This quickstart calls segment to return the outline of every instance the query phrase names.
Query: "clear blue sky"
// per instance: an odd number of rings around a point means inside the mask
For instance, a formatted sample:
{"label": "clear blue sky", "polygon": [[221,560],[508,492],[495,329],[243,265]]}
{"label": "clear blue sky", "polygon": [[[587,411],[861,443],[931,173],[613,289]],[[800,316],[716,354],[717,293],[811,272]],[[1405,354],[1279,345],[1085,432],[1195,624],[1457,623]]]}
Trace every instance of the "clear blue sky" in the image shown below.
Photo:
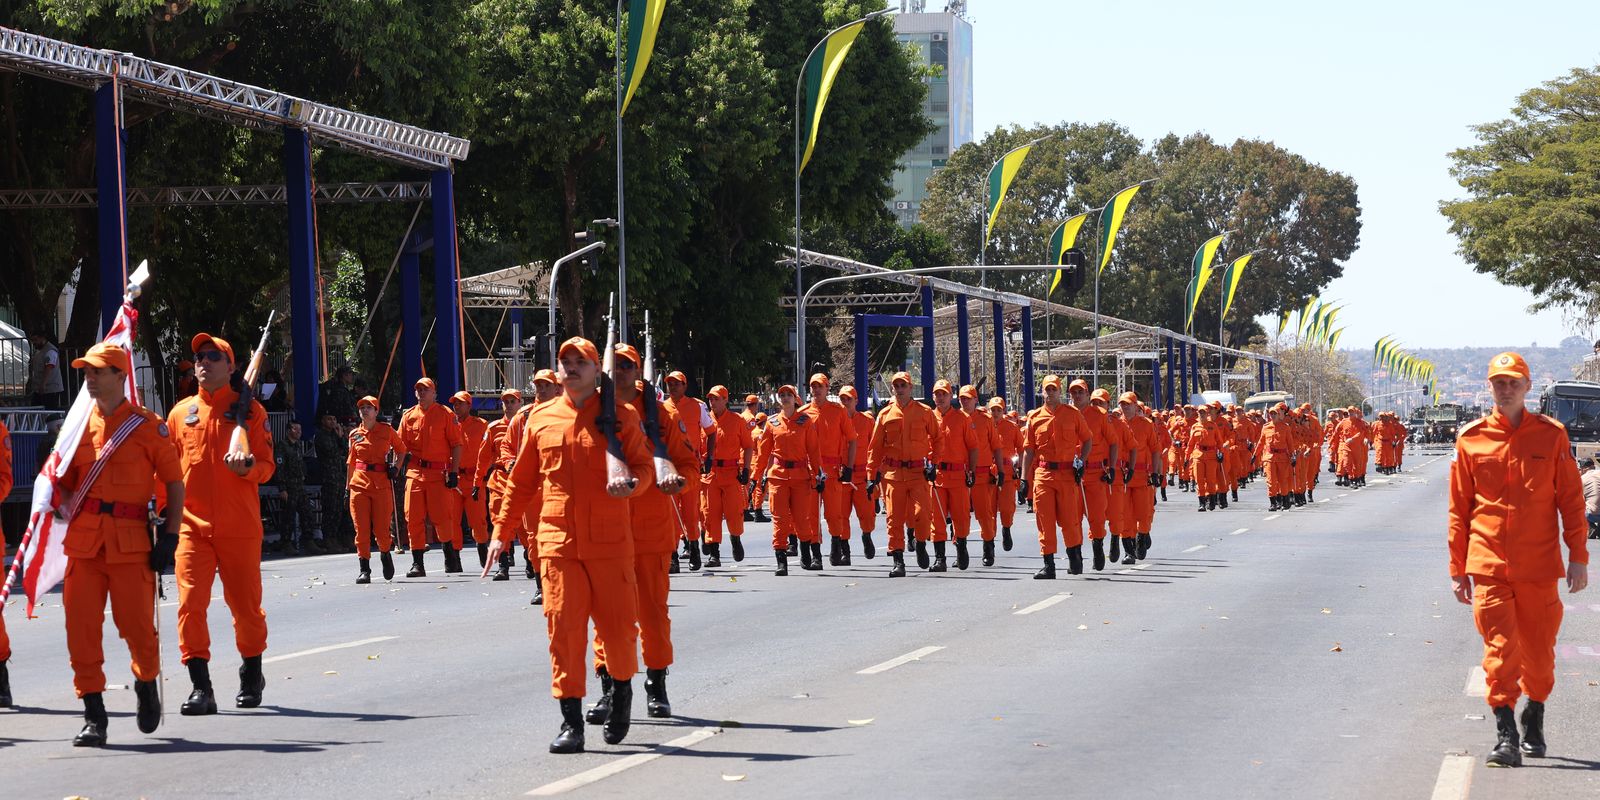
{"label": "clear blue sky", "polygon": [[[1419,0],[1303,2],[1148,0],[1142,3],[1068,2],[1064,0],[970,0],[969,17],[974,23],[975,120],[978,137],[1001,125],[1115,120],[1146,141],[1169,133],[1205,132],[1225,143],[1242,137],[1270,140],[1325,167],[1351,175],[1358,183],[1363,226],[1359,249],[1322,296],[1344,302],[1342,347],[1368,347],[1388,333],[1410,347],[1553,345],[1569,334],[1591,337],[1600,331],[1568,328],[1558,312],[1526,313],[1532,295],[1474,272],[1459,255],[1437,203],[1462,194],[1449,175],[1448,151],[1472,143],[1470,125],[1506,117],[1518,94],[1571,69],[1600,64],[1600,1],[1502,3]],[[943,10],[942,0],[928,0],[928,11]]]}

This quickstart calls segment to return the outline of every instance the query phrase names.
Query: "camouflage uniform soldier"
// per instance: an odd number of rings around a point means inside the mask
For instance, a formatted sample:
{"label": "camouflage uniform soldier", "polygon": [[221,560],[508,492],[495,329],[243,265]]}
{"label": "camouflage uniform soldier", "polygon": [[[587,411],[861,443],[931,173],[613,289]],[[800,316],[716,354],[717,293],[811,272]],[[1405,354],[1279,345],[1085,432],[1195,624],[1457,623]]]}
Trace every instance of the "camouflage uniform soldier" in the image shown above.
{"label": "camouflage uniform soldier", "polygon": [[[276,467],[272,480],[278,486],[278,496],[281,503],[278,524],[280,535],[279,552],[299,554],[303,547],[302,538],[308,535],[313,527],[305,485],[305,444],[301,438],[301,427],[296,421],[288,424],[285,441],[275,449]],[[312,539],[303,543],[310,552],[319,552]]]}
{"label": "camouflage uniform soldier", "polygon": [[324,413],[319,416],[319,429],[314,441],[316,454],[320,469],[321,485],[320,491],[321,527],[325,547],[330,551],[344,552],[353,547],[354,533],[350,519],[344,479],[346,472],[345,468],[348,451],[348,441],[336,418],[331,414]]}

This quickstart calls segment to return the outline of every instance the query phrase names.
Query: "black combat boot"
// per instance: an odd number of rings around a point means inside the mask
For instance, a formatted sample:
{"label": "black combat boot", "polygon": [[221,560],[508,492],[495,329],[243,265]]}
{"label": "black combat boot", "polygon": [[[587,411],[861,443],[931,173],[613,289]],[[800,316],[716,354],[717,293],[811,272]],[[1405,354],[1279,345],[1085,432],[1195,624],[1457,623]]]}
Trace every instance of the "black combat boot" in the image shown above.
{"label": "black combat boot", "polygon": [[695,541],[684,539],[684,545],[685,553],[688,561],[690,571],[699,571],[702,567],[702,559],[700,549]]}
{"label": "black combat boot", "polygon": [[426,570],[424,564],[425,549],[416,549],[411,552],[413,564],[411,568],[406,574],[406,578],[411,578],[426,577]]}
{"label": "black combat boot", "polygon": [[1068,575],[1080,575],[1083,571],[1083,564],[1082,545],[1066,548],[1069,563],[1068,570]]}
{"label": "black combat boot", "polygon": [[136,680],[133,688],[137,699],[137,707],[136,718],[138,728],[142,733],[149,734],[158,729],[162,716],[162,707],[159,689],[155,680],[143,681]]}
{"label": "black combat boot", "polygon": [[557,736],[549,745],[549,751],[553,754],[566,754],[584,752],[584,719],[582,705],[582,698],[562,698],[558,700],[563,720],[563,724]]}
{"label": "black combat boot", "polygon": [[1103,571],[1106,562],[1104,544],[1104,539],[1091,539],[1092,553],[1092,566],[1095,571]]}
{"label": "black combat boot", "polygon": [[536,573],[535,561],[530,550],[525,545],[524,550],[524,567],[525,577],[531,580],[535,580],[537,576]]}
{"label": "black combat boot", "polygon": [[968,540],[965,538],[958,538],[955,543],[956,547],[956,569],[964,571],[969,568],[970,558],[968,548]]}
{"label": "black combat boot", "polygon": [[487,543],[477,543],[475,545],[479,559],[480,569],[484,568],[487,564],[488,547]]}
{"label": "black combat boot", "polygon": [[834,536],[829,536],[829,542],[828,563],[832,566],[840,566],[839,553],[839,538]]}
{"label": "black combat boot", "polygon": [[631,680],[614,680],[610,712],[603,725],[603,739],[607,744],[616,745],[623,742],[631,726],[632,689]]}
{"label": "black combat boot", "polygon": [[1279,497],[1276,495],[1269,495],[1269,511],[1279,511]]}
{"label": "black combat boot", "polygon": [[838,538],[839,559],[838,566],[851,566],[851,560],[850,541],[848,535]]}
{"label": "black combat boot", "polygon": [[1013,542],[1010,526],[1002,526],[1001,536],[1002,540],[1002,550],[1009,552],[1012,548]]}
{"label": "black combat boot", "polygon": [[354,582],[359,585],[370,584],[371,580],[370,558],[360,558],[359,563],[358,575]]}
{"label": "black combat boot", "polygon": [[704,566],[708,569],[718,568],[721,566],[720,553],[720,543],[708,543],[706,546],[709,551],[704,563]]}
{"label": "black combat boot", "polygon": [[915,548],[918,565],[920,569],[927,570],[930,564],[927,548],[927,542],[918,538],[915,542]]}
{"label": "black combat boot", "polygon": [[394,576],[394,565],[392,557],[390,553],[387,551],[380,553],[381,572],[385,581],[390,581]]}
{"label": "black combat boot", "polygon": [[72,743],[76,747],[103,747],[107,741],[108,716],[103,703],[102,693],[92,693],[83,695],[85,725],[74,738]]}
{"label": "black combat boot", "polygon": [[740,562],[744,559],[745,553],[741,535],[734,534],[730,534],[729,538],[731,545],[731,550],[733,559],[736,563]]}
{"label": "black combat boot", "polygon": [[670,701],[667,694],[666,679],[669,670],[664,669],[647,669],[645,684],[644,684],[647,696],[647,715],[652,718],[670,718],[672,714]]}
{"label": "black combat boot", "polygon": [[[1237,485],[1231,488],[1232,499],[1234,502],[1238,502],[1238,487]],[[1223,500],[1224,507],[1226,507],[1227,498],[1225,496]]]}
{"label": "black combat boot", "polygon": [[872,539],[872,533],[869,531],[864,531],[861,535],[862,550],[864,558],[871,560],[875,558],[876,552],[875,544]]}
{"label": "black combat boot", "polygon": [[259,654],[244,659],[239,671],[240,681],[240,689],[236,697],[236,708],[255,708],[260,706],[266,682],[262,668],[262,658]]}
{"label": "black combat boot", "polygon": [[820,542],[813,542],[809,543],[802,543],[802,549],[808,548],[811,555],[810,566],[803,565],[803,568],[813,571],[819,571],[823,569],[823,559]]}
{"label": "black combat boot", "polygon": [[788,576],[788,561],[787,550],[780,548],[774,549],[776,563],[775,576]]}
{"label": "black combat boot", "polygon": [[889,553],[891,557],[893,565],[889,573],[889,577],[893,578],[906,576],[906,570],[903,551],[898,550],[894,550]]}
{"label": "black combat boot", "polygon": [[529,605],[543,606],[542,585],[542,578],[536,573],[533,579],[535,583],[534,591]]}
{"label": "black combat boot", "polygon": [[764,513],[764,509],[758,507],[754,512],[755,520],[753,521],[760,523],[770,523],[771,519]]}
{"label": "black combat boot", "polygon": [[1137,535],[1138,545],[1138,559],[1143,560],[1147,558],[1147,554],[1152,542],[1151,533],[1141,533]]}
{"label": "black combat boot", "polygon": [[793,556],[799,555],[799,541],[796,535],[790,535],[788,538],[788,546],[787,551],[788,555]]}
{"label": "black combat boot", "polygon": [[443,546],[446,563],[445,573],[449,574],[455,574],[464,572],[460,556],[460,551],[452,544],[444,544]]}
{"label": "black combat boot", "polygon": [[680,574],[681,571],[679,555],[675,549],[670,555],[669,574]]}
{"label": "black combat boot", "polygon": [[1216,495],[1218,504],[1222,510],[1228,508],[1228,492],[1223,492]]}
{"label": "black combat boot", "polygon": [[1209,510],[1209,495],[1198,495],[1198,502],[1199,500],[1197,511],[1201,512],[1205,512]]}
{"label": "black combat boot", "polygon": [[613,691],[616,683],[610,675],[605,666],[597,666],[595,672],[601,686],[601,695],[596,702],[587,711],[585,716],[589,724],[597,725],[605,722],[609,716],[613,700]]}
{"label": "black combat boot", "polygon": [[497,559],[497,569],[491,580],[494,581],[509,581],[513,557],[510,551],[506,550],[501,552]]}
{"label": "black combat boot", "polygon": [[1543,758],[1546,753],[1546,743],[1543,730],[1545,703],[1530,700],[1526,704],[1521,714],[1521,721],[1523,728],[1521,747],[1521,752],[1525,755],[1536,758]]}
{"label": "black combat boot", "polygon": [[929,572],[943,572],[947,571],[946,555],[947,546],[945,541],[936,541],[934,544],[934,557],[933,562],[928,569]]}
{"label": "black combat boot", "polygon": [[1138,547],[1137,540],[1132,537],[1122,537],[1124,556],[1120,563],[1123,565],[1132,565],[1136,563],[1138,559],[1136,554]]}
{"label": "black combat boot", "polygon": [[982,549],[981,564],[986,567],[994,566],[996,556],[995,549],[995,544],[993,540],[986,540],[982,542]]}
{"label": "black combat boot", "polygon": [[1493,709],[1498,735],[1496,744],[1486,759],[1486,764],[1491,767],[1522,767],[1522,753],[1520,749],[1519,734],[1513,706],[1500,706]]}
{"label": "black combat boot", "polygon": [[185,716],[215,715],[218,711],[210,678],[207,659],[192,658],[184,662],[190,674],[193,690],[180,708],[180,713]]}
{"label": "black combat boot", "polygon": [[1046,554],[1042,556],[1043,561],[1043,565],[1033,576],[1034,579],[1048,579],[1052,580],[1056,578],[1056,571],[1055,558],[1053,554]]}
{"label": "black combat boot", "polygon": [[10,688],[8,670],[6,661],[0,660],[0,708],[8,708],[12,706],[13,700]]}
{"label": "black combat boot", "polygon": [[1295,503],[1296,506],[1304,506],[1311,502],[1314,502],[1314,496],[1312,491],[1308,490],[1307,492],[1300,493],[1296,496]]}
{"label": "black combat boot", "polygon": [[1113,533],[1109,538],[1109,551],[1108,558],[1110,563],[1115,564],[1121,559],[1120,550],[1120,538]]}

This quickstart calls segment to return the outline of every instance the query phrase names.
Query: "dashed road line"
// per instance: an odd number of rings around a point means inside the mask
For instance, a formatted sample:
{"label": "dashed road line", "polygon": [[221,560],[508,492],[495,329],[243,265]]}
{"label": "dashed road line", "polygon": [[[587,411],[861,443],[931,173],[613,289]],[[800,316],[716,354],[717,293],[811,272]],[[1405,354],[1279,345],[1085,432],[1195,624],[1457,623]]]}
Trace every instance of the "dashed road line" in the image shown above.
{"label": "dashed road line", "polygon": [[693,746],[722,732],[722,728],[702,728],[684,736],[658,745],[650,752],[638,753],[544,785],[527,792],[525,796],[554,796],[589,785],[627,770],[648,763],[661,757]]}
{"label": "dashed road line", "polygon": [[939,651],[945,649],[943,646],[928,646],[858,671],[856,674],[867,675],[878,674],[908,663],[919,660],[923,657]]}
{"label": "dashed road line", "polygon": [[1263,522],[1275,520],[1279,518],[1282,514],[1273,514],[1263,518]]}
{"label": "dashed road line", "polygon": [[1029,615],[1045,609],[1064,601],[1072,596],[1072,593],[1066,592],[1055,595],[1018,610],[1014,612],[1014,615]]}
{"label": "dashed road line", "polygon": [[275,663],[295,658],[324,653],[343,649],[347,649],[397,639],[399,636],[382,636],[315,648],[261,659],[263,664]]}
{"label": "dashed road line", "polygon": [[1469,756],[1457,755],[1446,755],[1443,760],[1431,798],[1435,800],[1464,800],[1469,793],[1474,758]]}
{"label": "dashed road line", "polygon": [[1487,691],[1486,673],[1481,665],[1476,665],[1471,670],[1463,690],[1466,695],[1478,697],[1486,697]]}
{"label": "dashed road line", "polygon": [[1197,552],[1200,550],[1206,549],[1209,546],[1205,544],[1199,544],[1181,551],[1184,553],[1190,553]]}
{"label": "dashed road line", "polygon": [[1248,532],[1249,528],[1240,528],[1231,532],[1229,535],[1239,535]]}

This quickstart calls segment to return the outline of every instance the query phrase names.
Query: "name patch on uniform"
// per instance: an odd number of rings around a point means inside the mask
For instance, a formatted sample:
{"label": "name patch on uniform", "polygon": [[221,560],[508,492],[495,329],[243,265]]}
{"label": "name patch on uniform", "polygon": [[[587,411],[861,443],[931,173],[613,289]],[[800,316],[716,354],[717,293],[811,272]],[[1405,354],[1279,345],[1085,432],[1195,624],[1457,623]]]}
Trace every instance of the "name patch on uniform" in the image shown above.
{"label": "name patch on uniform", "polygon": [[191,426],[195,425],[199,422],[198,413],[198,407],[196,404],[192,404],[188,409],[188,415],[184,418],[184,423]]}
{"label": "name patch on uniform", "polygon": [[160,422],[157,429],[159,435],[163,438],[169,437],[170,432],[167,426],[164,422]]}

